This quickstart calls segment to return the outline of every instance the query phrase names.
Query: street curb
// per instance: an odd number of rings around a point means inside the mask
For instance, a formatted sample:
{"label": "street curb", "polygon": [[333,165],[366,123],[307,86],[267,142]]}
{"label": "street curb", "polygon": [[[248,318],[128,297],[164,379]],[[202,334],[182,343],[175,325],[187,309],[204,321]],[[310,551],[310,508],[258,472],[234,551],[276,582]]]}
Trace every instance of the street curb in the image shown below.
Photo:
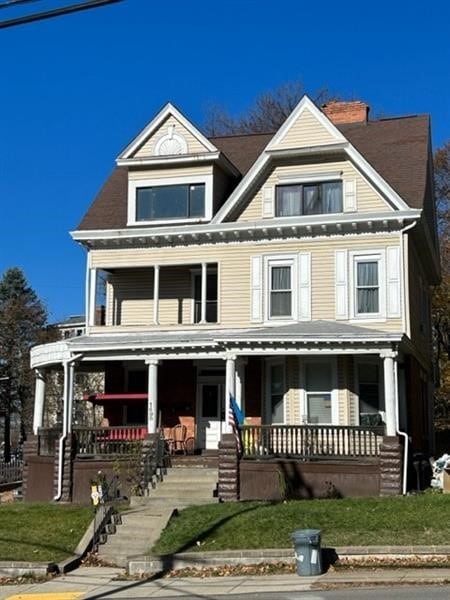
{"label": "street curb", "polygon": [[0,561],[0,577],[19,577],[27,575],[40,576],[45,576],[51,573],[56,573],[58,570],[57,564],[53,562],[39,562],[17,561]]}
{"label": "street curb", "polygon": [[[190,552],[161,556],[146,555],[130,557],[128,561],[127,572],[131,575],[149,575],[157,573],[188,568],[209,568],[231,566],[244,566],[264,564],[272,564],[280,562],[295,564],[294,549],[235,550],[216,552]],[[447,560],[450,555],[450,546],[356,546],[352,547],[321,548],[323,553],[341,561],[347,566],[360,564],[370,559],[377,560],[384,562],[388,565],[394,560],[398,566],[408,561],[420,559],[425,561],[441,559]]]}

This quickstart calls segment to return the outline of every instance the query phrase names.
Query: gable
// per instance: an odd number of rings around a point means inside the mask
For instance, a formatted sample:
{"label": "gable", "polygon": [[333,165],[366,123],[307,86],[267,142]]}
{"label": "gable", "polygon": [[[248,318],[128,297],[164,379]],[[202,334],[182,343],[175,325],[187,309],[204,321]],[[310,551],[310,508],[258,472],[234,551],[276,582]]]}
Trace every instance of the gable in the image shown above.
{"label": "gable", "polygon": [[335,134],[321,122],[317,118],[307,106],[304,109],[295,120],[280,139],[272,147],[273,149],[292,148],[298,148],[325,144],[336,143],[337,139]]}
{"label": "gable", "polygon": [[368,213],[385,212],[393,210],[392,206],[373,188],[367,180],[350,161],[333,159],[317,163],[306,162],[302,164],[279,166],[273,167],[264,181],[255,192],[250,195],[247,201],[238,207],[236,212],[230,217],[238,222],[249,221],[256,221],[266,218],[264,204],[269,195],[274,203],[276,186],[285,184],[286,181],[293,184],[296,180],[303,181],[309,178],[313,181],[320,181],[321,175],[335,173],[337,179],[342,180],[343,184],[352,181],[355,197],[354,213]]}
{"label": "gable", "polygon": [[206,146],[173,115],[168,115],[160,125],[141,145],[135,152],[130,155],[130,158],[138,158],[158,156],[165,156],[185,154],[195,154],[208,152],[209,150]]}

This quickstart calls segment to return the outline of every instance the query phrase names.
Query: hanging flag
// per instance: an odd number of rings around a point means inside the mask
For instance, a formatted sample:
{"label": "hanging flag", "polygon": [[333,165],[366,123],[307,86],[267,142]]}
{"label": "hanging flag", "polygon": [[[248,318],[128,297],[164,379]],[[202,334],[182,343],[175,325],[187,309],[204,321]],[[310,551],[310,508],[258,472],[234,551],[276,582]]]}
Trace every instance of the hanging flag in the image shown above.
{"label": "hanging flag", "polygon": [[232,429],[236,441],[236,445],[238,450],[238,454],[241,455],[242,453],[242,443],[240,434],[239,425],[243,424],[244,419],[243,414],[232,395],[230,393],[229,412],[229,423]]}

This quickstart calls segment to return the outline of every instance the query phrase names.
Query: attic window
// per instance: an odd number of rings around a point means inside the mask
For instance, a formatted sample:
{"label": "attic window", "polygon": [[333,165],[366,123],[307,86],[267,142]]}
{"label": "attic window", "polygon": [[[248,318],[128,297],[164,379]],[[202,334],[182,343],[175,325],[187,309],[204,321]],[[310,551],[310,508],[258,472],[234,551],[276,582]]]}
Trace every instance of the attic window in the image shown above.
{"label": "attic window", "polygon": [[198,183],[194,184],[170,185],[136,188],[136,222],[145,221],[190,218],[202,218],[205,214],[205,184]]}
{"label": "attic window", "polygon": [[329,181],[321,183],[282,185],[276,187],[276,216],[285,217],[289,216],[334,213],[342,212],[342,181]]}

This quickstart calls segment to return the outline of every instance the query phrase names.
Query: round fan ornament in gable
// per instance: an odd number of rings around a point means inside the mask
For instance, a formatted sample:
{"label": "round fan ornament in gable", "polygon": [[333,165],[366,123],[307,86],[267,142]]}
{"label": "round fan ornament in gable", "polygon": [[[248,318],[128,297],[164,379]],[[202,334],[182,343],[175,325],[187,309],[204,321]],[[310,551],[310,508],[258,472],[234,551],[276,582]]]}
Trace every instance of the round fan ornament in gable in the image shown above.
{"label": "round fan ornament in gable", "polygon": [[184,137],[180,134],[175,133],[175,126],[171,124],[168,128],[167,134],[160,138],[160,139],[155,146],[154,154],[159,156],[166,155],[175,155],[186,154],[188,150],[187,143]]}

